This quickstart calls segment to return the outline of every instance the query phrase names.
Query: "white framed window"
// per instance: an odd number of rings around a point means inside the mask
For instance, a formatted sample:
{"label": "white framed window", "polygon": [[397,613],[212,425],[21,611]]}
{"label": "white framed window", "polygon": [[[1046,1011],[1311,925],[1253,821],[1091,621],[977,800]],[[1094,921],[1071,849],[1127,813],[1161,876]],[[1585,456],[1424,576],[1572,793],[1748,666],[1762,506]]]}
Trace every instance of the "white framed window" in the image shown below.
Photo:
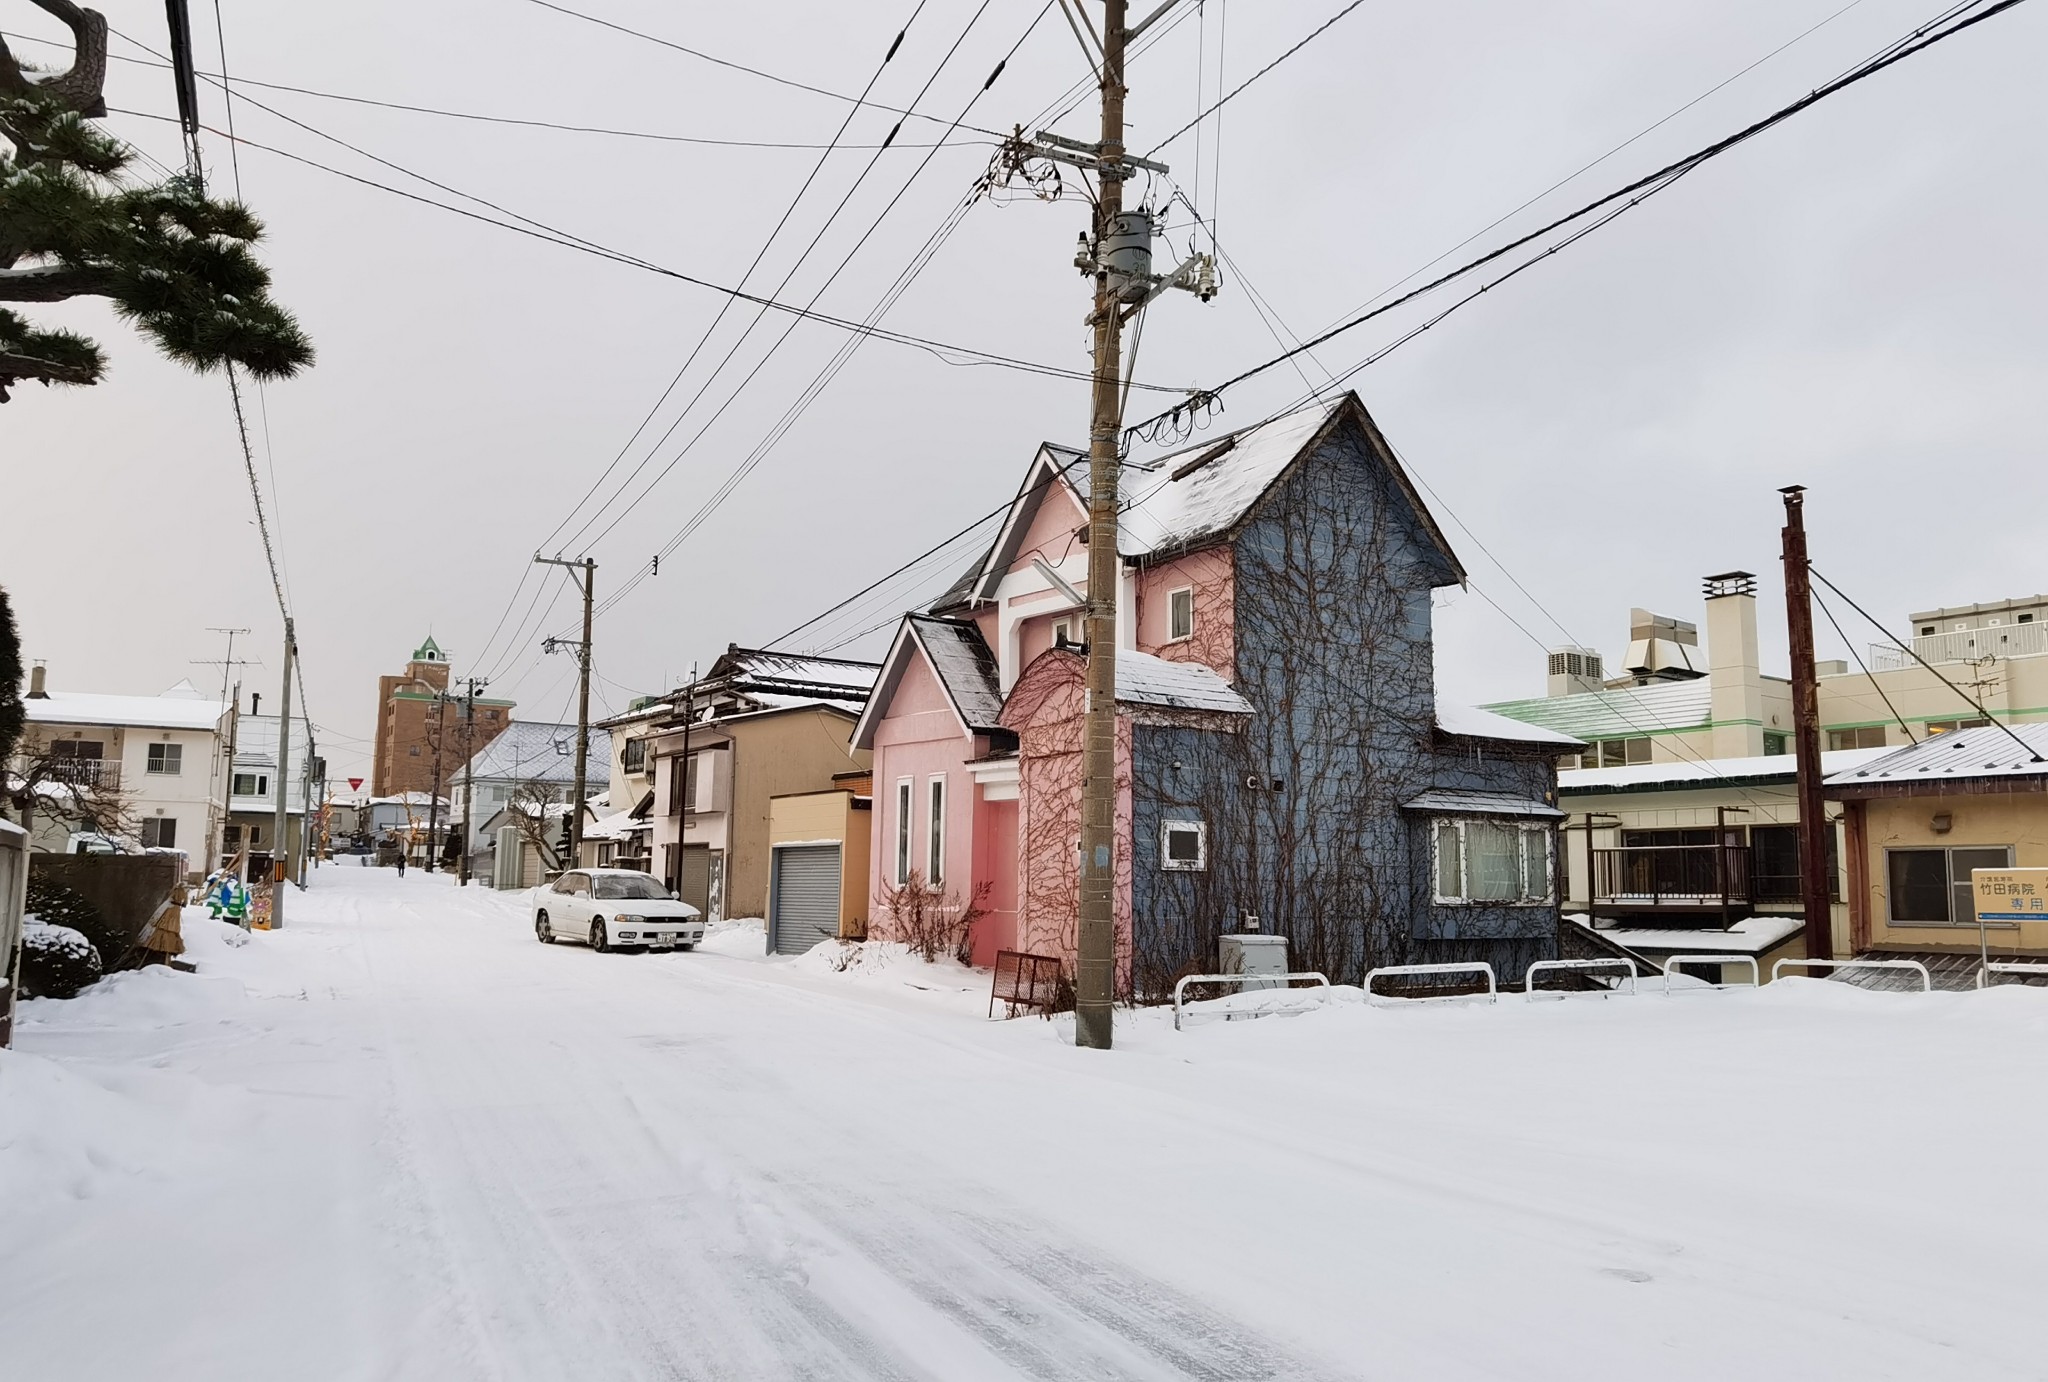
{"label": "white framed window", "polygon": [[143,848],[175,848],[177,820],[173,817],[149,817],[140,822],[140,838]]}
{"label": "white framed window", "polygon": [[1168,641],[1176,641],[1191,638],[1194,631],[1194,592],[1192,586],[1168,591]]}
{"label": "white framed window", "polygon": [[1206,869],[1206,822],[1186,820],[1168,820],[1161,824],[1160,865],[1162,869],[1176,871],[1202,871]]}
{"label": "white framed window", "polygon": [[906,885],[911,869],[913,834],[914,781],[908,777],[898,780],[896,792],[896,837],[894,881],[898,886]]}
{"label": "white framed window", "polygon": [[1055,621],[1052,625],[1052,643],[1055,648],[1077,646],[1079,641],[1076,636],[1074,619],[1064,618]]}
{"label": "white framed window", "polygon": [[1891,925],[1920,926],[1975,926],[1976,912],[1971,886],[1971,870],[2012,868],[2014,850],[2008,846],[1956,847],[1886,849],[1887,919]]}
{"label": "white framed window", "polygon": [[1554,901],[1552,846],[1553,832],[1548,824],[1480,818],[1438,818],[1433,825],[1433,896],[1438,904],[1543,905]]}
{"label": "white framed window", "polygon": [[157,775],[182,775],[182,745],[177,743],[150,743],[147,747],[146,773]]}
{"label": "white framed window", "polygon": [[936,885],[943,883],[945,870],[946,806],[946,777],[934,776],[927,781],[927,800],[929,808],[926,876],[929,883]]}
{"label": "white framed window", "polygon": [[233,774],[232,787],[232,794],[238,796],[268,796],[268,775],[244,773]]}

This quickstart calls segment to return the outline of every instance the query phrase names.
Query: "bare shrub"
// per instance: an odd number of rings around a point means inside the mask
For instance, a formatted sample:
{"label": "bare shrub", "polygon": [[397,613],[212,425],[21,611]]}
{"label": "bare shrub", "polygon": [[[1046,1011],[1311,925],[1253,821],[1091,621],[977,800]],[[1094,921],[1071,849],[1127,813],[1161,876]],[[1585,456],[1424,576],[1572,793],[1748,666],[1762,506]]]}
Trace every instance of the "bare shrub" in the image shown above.
{"label": "bare shrub", "polygon": [[928,882],[920,871],[913,870],[902,885],[883,885],[881,898],[889,917],[887,938],[905,944],[911,951],[929,963],[946,954],[965,964],[971,959],[972,924],[985,915],[992,884],[986,881],[976,884],[969,899],[963,902],[956,893]]}

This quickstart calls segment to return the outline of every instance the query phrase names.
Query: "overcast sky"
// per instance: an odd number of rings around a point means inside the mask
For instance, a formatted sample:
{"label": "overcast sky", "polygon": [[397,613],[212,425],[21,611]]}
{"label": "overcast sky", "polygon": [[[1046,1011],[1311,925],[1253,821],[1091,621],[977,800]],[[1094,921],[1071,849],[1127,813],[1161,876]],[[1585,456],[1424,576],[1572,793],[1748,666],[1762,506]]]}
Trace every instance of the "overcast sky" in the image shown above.
{"label": "overcast sky", "polygon": [[[1784,670],[1778,485],[1807,484],[1815,564],[1898,632],[1910,611],[2040,591],[2048,299],[2039,265],[2048,5],[2027,5],[1910,60],[1725,156],[1363,371],[1352,384],[1426,486],[1474,582],[1438,598],[1439,690],[1468,703],[1542,693],[1541,645],[1584,642],[1619,656],[1632,604],[1698,620],[1700,576],[1738,566],[1761,573],[1766,669]],[[296,613],[313,711],[335,778],[366,772],[376,686],[428,632],[533,720],[574,719],[573,662],[538,645],[576,622],[559,577],[536,594],[529,558],[626,443],[722,306],[706,289],[524,237],[244,147],[240,182],[270,230],[264,253],[321,352],[311,373],[268,389],[251,419]],[[1487,247],[1803,95],[1935,14],[1933,0],[1729,0],[1367,3],[1205,123],[1161,152],[1237,267],[1211,305],[1174,293],[1152,311],[1137,376],[1177,387],[1214,382],[1275,353],[1250,290],[1293,332],[1312,333],[1721,82],[1727,85],[1473,243]],[[64,688],[150,694],[185,676],[218,685],[219,625],[252,627],[245,681],[274,706],[280,631],[223,379],[186,374],[90,304],[33,311],[98,333],[113,367],[93,390],[20,389],[0,413],[0,566],[30,655]],[[595,714],[666,686],[725,647],[774,639],[1004,501],[1040,439],[1086,443],[1086,385],[867,342],[703,526],[597,624]],[[711,139],[828,142],[849,107],[517,0],[367,1],[340,10],[226,1],[229,71],[255,80],[409,104]],[[736,284],[819,157],[817,149],[720,147],[478,124],[251,87],[262,103],[407,169],[583,239],[716,283]],[[975,204],[885,320],[896,330],[1031,361],[1084,369],[1086,286],[1070,265],[1082,202]],[[788,319],[770,314],[593,533],[626,514],[594,547],[600,600],[664,546],[775,426],[847,338],[805,323],[770,357]],[[846,205],[781,297],[806,301],[902,191],[818,309],[864,317],[985,168],[985,141],[937,151],[914,147],[834,152],[748,286],[773,290],[836,206]],[[572,0],[576,7],[798,83],[857,93],[916,1],[748,5]],[[1211,1],[1131,65],[1133,146],[1143,151],[1194,116],[1201,76],[1233,86],[1341,8],[1340,0]],[[951,119],[1040,12],[1033,1],[927,0],[873,98],[905,105],[967,30],[918,108]],[[1000,130],[1078,101],[1058,130],[1094,137],[1083,55],[1055,12],[1041,18],[967,123]],[[243,137],[447,202],[458,199],[238,101]],[[838,643],[937,591],[972,554],[962,546],[791,644]],[[611,479],[630,473],[755,314],[729,316]],[[1341,373],[1443,305],[1433,298],[1318,350],[1320,365]],[[1218,428],[1255,420],[1305,392],[1287,367],[1230,391]],[[111,63],[109,105],[164,116],[175,100],[160,68]],[[114,28],[161,50],[164,10],[151,0],[109,0]],[[107,124],[166,164],[179,160],[171,126],[118,113]],[[62,34],[24,0],[0,0],[10,32]],[[637,497],[765,356],[758,374],[651,491]],[[863,110],[846,141],[876,144],[895,117]],[[212,6],[196,5],[197,47],[215,71]],[[226,141],[210,142],[214,187],[234,184]],[[944,125],[910,120],[901,143],[927,144]],[[207,123],[225,127],[217,91],[201,88]],[[878,653],[886,628],[844,649]]]}

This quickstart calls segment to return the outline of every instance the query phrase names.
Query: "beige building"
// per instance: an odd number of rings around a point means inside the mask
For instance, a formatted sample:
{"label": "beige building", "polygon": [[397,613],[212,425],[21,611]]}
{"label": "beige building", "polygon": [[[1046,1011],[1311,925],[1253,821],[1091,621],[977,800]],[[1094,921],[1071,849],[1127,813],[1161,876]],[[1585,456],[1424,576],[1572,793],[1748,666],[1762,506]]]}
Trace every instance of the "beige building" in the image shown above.
{"label": "beige building", "polygon": [[1995,725],[1938,736],[1828,776],[1827,793],[1844,810],[1848,875],[1847,943],[1855,952],[1919,958],[1946,988],[1975,986],[1980,955],[2048,961],[2048,899],[2039,918],[1994,921],[1980,931],[1970,882],[1973,869],[2048,868],[2048,725],[2025,725],[2009,733]]}
{"label": "beige building", "polygon": [[769,888],[766,911],[768,948],[774,953],[799,954],[825,939],[863,939],[867,932],[869,897],[869,857],[872,823],[872,776],[865,771],[840,774],[830,790],[771,797],[768,841],[770,853]]}
{"label": "beige building", "polygon": [[601,724],[611,735],[609,814],[585,855],[594,857],[608,846],[615,859],[634,858],[710,917],[767,916],[771,880],[770,805],[773,798],[834,790],[840,775],[867,771],[870,754],[849,748],[849,731],[873,685],[879,667],[872,663],[731,647],[715,661],[705,676],[661,699],[641,703]]}

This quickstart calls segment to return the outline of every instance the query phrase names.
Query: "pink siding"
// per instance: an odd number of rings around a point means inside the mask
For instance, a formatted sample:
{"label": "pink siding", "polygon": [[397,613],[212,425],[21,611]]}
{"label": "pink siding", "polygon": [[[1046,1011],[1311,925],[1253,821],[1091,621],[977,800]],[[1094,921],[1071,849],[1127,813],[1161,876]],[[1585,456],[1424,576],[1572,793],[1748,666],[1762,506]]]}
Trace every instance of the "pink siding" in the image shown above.
{"label": "pink siding", "polygon": [[1054,625],[1063,620],[1071,623],[1070,642],[1079,642],[1082,636],[1083,610],[1067,607],[1062,596],[1059,612],[1039,615],[1020,621],[1018,625],[1019,651],[1019,667],[1027,667],[1040,655],[1054,647]]}
{"label": "pink siding", "polygon": [[1009,569],[1028,568],[1035,556],[1056,567],[1061,561],[1085,549],[1077,534],[1087,520],[1085,509],[1077,504],[1064,485],[1055,484],[1049,486],[1019,545],[1017,555]]}
{"label": "pink siding", "polygon": [[[1138,581],[1138,615],[1136,640],[1139,650],[1170,660],[1203,662],[1227,679],[1234,679],[1234,575],[1231,551],[1226,545],[1191,553],[1141,572]],[[1193,638],[1169,641],[1169,595],[1174,589],[1193,588],[1195,617]]]}
{"label": "pink siding", "polygon": [[870,912],[875,935],[889,938],[889,912],[885,892],[895,884],[900,822],[900,782],[911,780],[910,868],[930,879],[931,783],[935,777],[945,781],[942,888],[963,905],[973,900],[979,885],[989,881],[992,894],[998,885],[977,873],[977,787],[963,765],[983,751],[982,741],[964,731],[944,691],[922,657],[913,658],[875,731],[873,755],[874,793]]}
{"label": "pink siding", "polygon": [[[1078,901],[1077,855],[1082,775],[1081,734],[1085,695],[1082,660],[1077,656],[1056,654],[1040,658],[1024,671],[1004,710],[1003,723],[1020,735],[1020,797],[1017,816],[1019,868],[1018,933],[1023,950],[1058,956],[1072,969]],[[1127,991],[1130,982],[1131,857],[1130,723],[1120,715],[1117,727],[1117,836],[1124,844],[1116,860],[1115,908],[1118,987]]]}
{"label": "pink siding", "polygon": [[983,904],[988,914],[974,925],[972,962],[977,965],[993,965],[998,950],[1018,948],[1017,801],[982,801],[977,804],[975,835],[975,875],[992,885]]}

